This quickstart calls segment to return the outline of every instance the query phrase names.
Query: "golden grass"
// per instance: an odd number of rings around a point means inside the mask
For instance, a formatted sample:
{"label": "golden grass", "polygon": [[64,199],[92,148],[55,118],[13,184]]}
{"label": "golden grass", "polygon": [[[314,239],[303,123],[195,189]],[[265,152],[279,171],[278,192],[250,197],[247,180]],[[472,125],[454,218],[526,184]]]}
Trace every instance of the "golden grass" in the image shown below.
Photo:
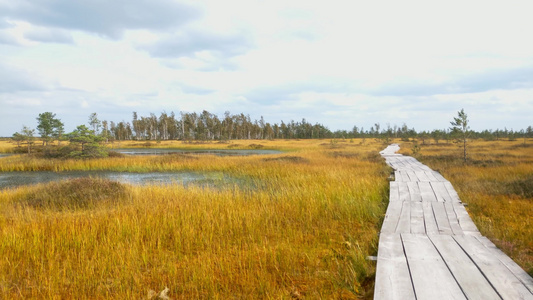
{"label": "golden grass", "polygon": [[[519,264],[527,272],[533,277],[533,140],[529,139],[525,145],[523,140],[515,141],[484,141],[478,140],[470,142],[468,148],[469,160],[465,165],[461,158],[461,149],[452,143],[448,144],[428,145],[422,146],[419,159],[435,170],[439,170],[453,185],[457,191],[462,201],[468,204],[467,209],[479,230]],[[401,143],[402,152],[410,156],[411,143]]]}
{"label": "golden grass", "polygon": [[[48,160],[15,156],[1,158],[1,171],[34,170],[55,170],[176,171],[180,170],[219,171],[245,180],[252,188],[232,187],[214,189],[200,186],[126,186],[126,199],[106,204],[58,209],[27,204],[29,196],[51,184],[0,191],[0,294],[7,298],[86,298],[145,299],[168,287],[168,296],[175,299],[280,298],[362,298],[371,296],[375,265],[364,258],[377,252],[377,239],[388,196],[387,168],[377,153],[384,147],[380,144],[361,145],[359,140],[332,143],[328,140],[303,140],[299,141],[237,141],[244,146],[262,143],[266,148],[291,150],[286,154],[242,157],[191,156],[131,157],[88,160]],[[174,142],[169,147],[181,147],[182,143]],[[214,144],[193,146],[213,148]]]}
{"label": "golden grass", "polygon": [[0,140],[0,153],[7,153],[12,152],[13,147],[17,146],[9,140]]}

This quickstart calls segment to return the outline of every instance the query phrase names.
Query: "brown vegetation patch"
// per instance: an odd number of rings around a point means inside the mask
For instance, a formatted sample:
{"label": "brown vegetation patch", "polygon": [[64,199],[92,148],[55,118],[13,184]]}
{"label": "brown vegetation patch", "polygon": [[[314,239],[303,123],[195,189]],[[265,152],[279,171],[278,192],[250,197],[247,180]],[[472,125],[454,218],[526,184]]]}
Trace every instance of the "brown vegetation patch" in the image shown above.
{"label": "brown vegetation patch", "polygon": [[298,156],[281,156],[283,157],[269,158],[265,158],[262,160],[269,162],[273,161],[280,162],[284,162],[303,163],[308,163],[309,161],[308,159]]}
{"label": "brown vegetation patch", "polygon": [[118,182],[105,179],[86,177],[88,178],[79,178],[50,183],[32,188],[21,200],[21,204],[40,209],[48,209],[60,211],[94,208],[103,204],[114,204],[127,198],[129,193],[125,185]]}
{"label": "brown vegetation patch", "polygon": [[367,160],[376,163],[384,163],[384,160],[378,152],[374,151],[371,151],[366,153],[365,158]]}
{"label": "brown vegetation patch", "polygon": [[[503,161],[499,160],[488,159],[486,160],[471,160],[469,161],[471,165],[483,167],[500,166],[504,165],[505,164]],[[509,165],[510,165],[510,163],[506,163]]]}
{"label": "brown vegetation patch", "polygon": [[529,198],[533,199],[533,174],[521,179],[515,180],[507,184],[508,190],[512,193],[516,195],[521,196],[525,198]]}
{"label": "brown vegetation patch", "polygon": [[264,148],[264,146],[259,144],[252,144],[248,145],[249,148],[256,149],[260,149]]}
{"label": "brown vegetation patch", "polygon": [[320,145],[320,146],[324,146],[325,148],[332,149],[341,149],[346,147],[347,146],[342,144],[336,143],[323,143],[321,144]]}
{"label": "brown vegetation patch", "polygon": [[121,157],[125,157],[125,154],[115,151],[109,151],[108,153],[108,157],[117,158]]}
{"label": "brown vegetation patch", "polygon": [[507,149],[512,150],[528,148],[533,148],[533,143],[530,143],[526,144],[523,143],[514,145],[508,147]]}
{"label": "brown vegetation patch", "polygon": [[230,148],[236,148],[241,147],[241,144],[231,144],[226,147]]}
{"label": "brown vegetation patch", "polygon": [[352,158],[354,159],[360,157],[360,154],[358,153],[342,151],[335,151],[329,154],[329,155],[335,158]]}
{"label": "brown vegetation patch", "polygon": [[193,140],[185,140],[181,143],[188,144],[193,144],[197,145],[208,144],[212,144],[212,142],[210,141]]}

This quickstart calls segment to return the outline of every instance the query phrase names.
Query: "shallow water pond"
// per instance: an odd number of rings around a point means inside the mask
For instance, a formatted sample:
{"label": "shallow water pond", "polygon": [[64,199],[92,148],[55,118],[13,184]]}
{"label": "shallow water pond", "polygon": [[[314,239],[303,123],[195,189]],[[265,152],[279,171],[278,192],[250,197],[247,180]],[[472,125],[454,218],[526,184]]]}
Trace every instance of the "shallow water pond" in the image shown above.
{"label": "shallow water pond", "polygon": [[159,172],[141,173],[119,172],[97,171],[80,171],[58,172],[38,171],[40,172],[0,172],[0,189],[15,187],[40,183],[44,183],[66,179],[85,177],[95,177],[104,178],[128,184],[139,185],[148,185],[153,184],[157,185],[178,184],[186,185],[191,184],[195,184],[207,186],[221,186],[229,184],[237,184],[238,180],[219,172]]}
{"label": "shallow water pond", "polygon": [[258,155],[279,154],[284,152],[277,150],[238,149],[202,149],[194,150],[174,149],[152,148],[120,148],[118,149],[114,149],[114,151],[124,154],[129,155],[155,155],[178,154],[208,154],[220,156],[239,156]]}

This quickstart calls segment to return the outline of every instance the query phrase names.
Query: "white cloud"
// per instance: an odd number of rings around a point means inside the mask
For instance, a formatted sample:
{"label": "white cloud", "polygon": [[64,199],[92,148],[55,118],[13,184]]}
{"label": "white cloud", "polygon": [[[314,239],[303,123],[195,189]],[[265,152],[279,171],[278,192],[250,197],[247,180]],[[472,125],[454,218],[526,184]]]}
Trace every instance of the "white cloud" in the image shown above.
{"label": "white cloud", "polygon": [[[373,2],[338,0],[329,1],[233,0],[172,1],[168,0],[117,2],[83,0],[76,2],[53,0],[37,2],[0,0],[0,77],[0,103],[4,108],[0,115],[2,122],[19,113],[19,119],[10,119],[30,126],[39,112],[53,111],[74,123],[87,119],[88,109],[118,121],[131,119],[131,110],[148,113],[208,110],[220,114],[227,110],[274,122],[306,119],[310,122],[320,122],[332,129],[350,129],[355,125],[368,128],[375,123],[407,124],[422,129],[445,128],[456,111],[464,107],[482,128],[512,127],[521,128],[531,125],[533,77],[533,44],[525,29],[533,27],[528,1],[460,1],[430,2],[419,0]],[[11,135],[17,126],[3,126],[0,135]]]}
{"label": "white cloud", "polygon": [[34,2],[27,0],[12,1],[2,0],[0,4],[0,16],[12,20],[20,20],[46,27],[80,30],[115,39],[121,38],[125,30],[136,29],[167,30],[184,24],[199,17],[199,11],[191,5],[168,0],[107,1],[99,0],[95,1],[87,0],[81,0],[76,2],[55,0]]}
{"label": "white cloud", "polygon": [[24,33],[24,38],[34,41],[38,42],[53,43],[61,43],[70,44],[75,43],[71,35],[68,31],[59,29],[54,30],[46,28],[35,28]]}

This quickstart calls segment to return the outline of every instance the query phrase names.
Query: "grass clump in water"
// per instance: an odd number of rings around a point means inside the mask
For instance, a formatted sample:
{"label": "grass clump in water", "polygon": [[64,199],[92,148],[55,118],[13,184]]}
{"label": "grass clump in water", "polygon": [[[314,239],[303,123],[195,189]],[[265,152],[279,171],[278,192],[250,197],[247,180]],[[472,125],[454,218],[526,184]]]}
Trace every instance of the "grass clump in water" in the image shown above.
{"label": "grass clump in water", "polygon": [[116,204],[128,197],[128,189],[121,183],[106,179],[86,177],[88,178],[82,178],[70,179],[62,181],[49,183],[45,185],[39,185],[30,190],[21,200],[22,204],[39,209],[47,209],[60,211],[86,209],[90,209],[102,205]]}

